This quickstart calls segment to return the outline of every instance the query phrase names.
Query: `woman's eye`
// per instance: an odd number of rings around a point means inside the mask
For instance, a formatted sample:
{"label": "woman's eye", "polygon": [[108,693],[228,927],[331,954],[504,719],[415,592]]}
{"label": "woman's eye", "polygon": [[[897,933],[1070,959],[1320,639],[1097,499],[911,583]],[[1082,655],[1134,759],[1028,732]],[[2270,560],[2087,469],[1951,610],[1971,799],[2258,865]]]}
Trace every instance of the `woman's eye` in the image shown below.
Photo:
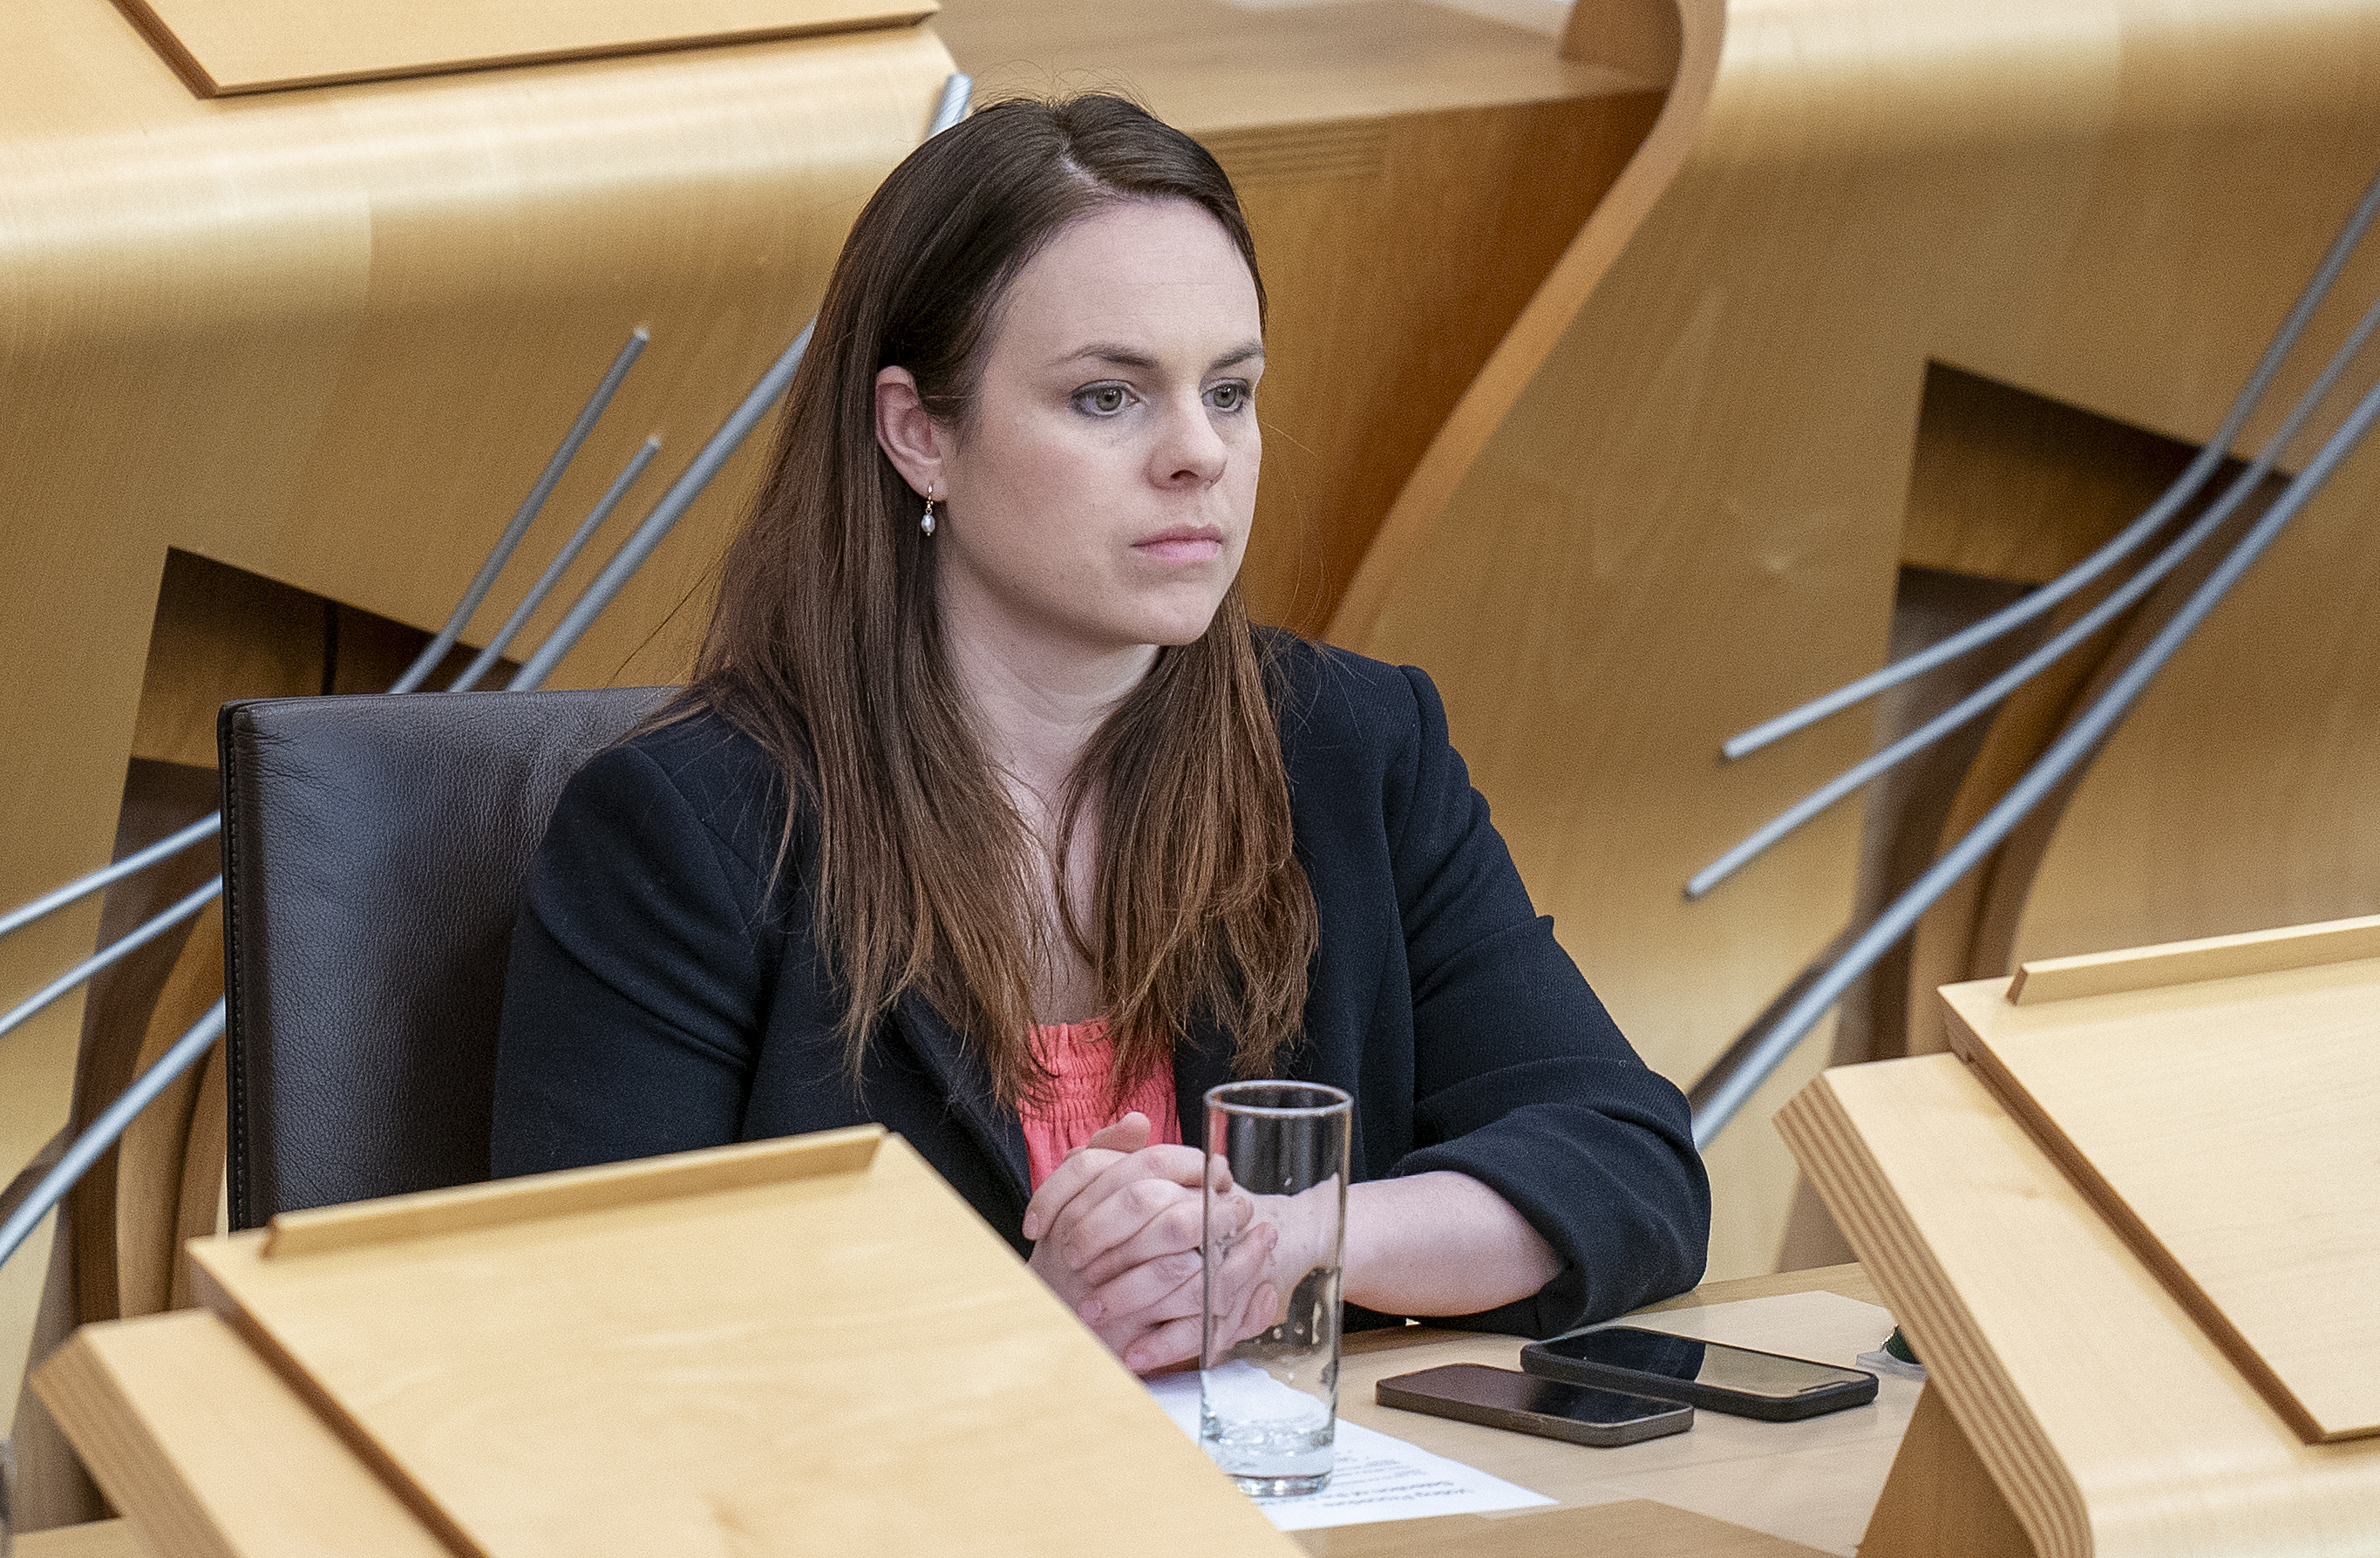
{"label": "woman's eye", "polygon": [[1092,386],[1077,392],[1075,397],[1078,408],[1101,416],[1112,416],[1123,409],[1129,397],[1123,386],[1112,384]]}

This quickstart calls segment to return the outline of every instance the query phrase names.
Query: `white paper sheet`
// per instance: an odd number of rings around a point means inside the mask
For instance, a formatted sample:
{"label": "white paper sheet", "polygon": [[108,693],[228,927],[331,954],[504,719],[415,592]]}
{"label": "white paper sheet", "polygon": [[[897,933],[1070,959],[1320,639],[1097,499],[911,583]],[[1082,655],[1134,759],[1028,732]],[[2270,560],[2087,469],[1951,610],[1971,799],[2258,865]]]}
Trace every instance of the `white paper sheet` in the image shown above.
{"label": "white paper sheet", "polygon": [[[1340,1418],[1337,1424],[1333,1469],[1330,1486],[1318,1495],[1258,1501],[1276,1528],[1283,1531],[1551,1504],[1552,1500],[1450,1458],[1431,1454],[1390,1436]],[[1192,1372],[1161,1377],[1149,1382],[1150,1394],[1182,1430],[1196,1440],[1200,1405],[1199,1376]]]}

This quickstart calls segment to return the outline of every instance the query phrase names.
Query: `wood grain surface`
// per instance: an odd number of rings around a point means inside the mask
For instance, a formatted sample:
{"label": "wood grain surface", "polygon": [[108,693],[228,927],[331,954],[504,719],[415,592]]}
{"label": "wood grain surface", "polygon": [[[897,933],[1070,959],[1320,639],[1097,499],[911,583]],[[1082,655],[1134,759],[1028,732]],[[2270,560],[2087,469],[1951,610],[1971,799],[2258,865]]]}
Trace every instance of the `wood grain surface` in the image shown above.
{"label": "wood grain surface", "polygon": [[1232,179],[1256,237],[1269,298],[1267,371],[1257,403],[1266,435],[1265,475],[1241,583],[1257,619],[1321,632],[1394,497],[1447,415],[1652,126],[1669,74],[1560,55],[1554,36],[1417,0],[1345,0],[1251,6],[1221,0],[1118,5],[1100,0],[949,0],[933,24],[988,99],[1013,92],[1123,91],[1208,146]]}
{"label": "wood grain surface", "polygon": [[2040,1558],[2183,1558],[2247,1552],[2339,1558],[2380,1551],[2380,1440],[2309,1445],[2294,1431],[1959,1057],[1937,1054],[1830,1071],[1796,1097],[1777,1122],[1888,1299],[1961,1432],[1984,1463]]}
{"label": "wood grain surface", "polygon": [[32,1377],[34,1389],[72,1439],[112,1503],[164,1558],[316,1558],[334,1552],[362,1558],[455,1558],[452,1550],[431,1532],[226,1323],[205,1310],[183,1310],[138,1321],[84,1327]]}
{"label": "wood grain surface", "polygon": [[[1337,643],[1429,669],[1445,692],[1454,732],[1541,907],[1653,1065],[1690,1082],[1848,918],[1859,834],[1853,807],[1821,819],[1698,904],[1682,901],[1682,882],[1757,824],[1864,753],[1865,716],[1841,716],[1733,766],[1715,757],[1722,737],[1876,666],[1885,647],[1929,364],[2189,443],[2204,440],[2373,171],[2380,8],[2301,0],[2211,11],[2182,0],[1856,0],[1802,6],[1686,0],[1679,75],[1662,118],[1459,405],[1393,507],[1329,632]],[[2380,497],[2380,459],[2350,464],[2152,689],[2058,822],[2016,942],[2025,958],[2372,911],[2380,879],[2380,545],[2361,517]],[[1819,1061],[1824,1031],[1709,1153],[1719,1197],[1715,1270],[1757,1270],[1778,1250],[1793,1170],[1762,1122]],[[2251,449],[2380,286],[2380,249],[2358,258],[2241,444]]]}
{"label": "wood grain surface", "polygon": [[[1887,1474],[1918,1390],[1910,1381],[1887,1380],[1876,1404],[1788,1425],[1700,1411],[1688,1432],[1615,1448],[1592,1448],[1381,1406],[1374,1395],[1378,1380],[1454,1362],[1516,1369],[1522,1339],[1413,1328],[1361,1334],[1342,1362],[1340,1411],[1343,1418],[1509,1479],[1564,1504],[1591,1505],[1644,1498],[1818,1548],[1847,1553],[1857,1541]],[[1712,1284],[1697,1303],[1645,1310],[1641,1324],[1852,1367],[1858,1353],[1878,1346],[1892,1329],[1890,1317],[1829,1287],[1859,1284],[1854,1269],[1784,1274],[1782,1292],[1767,1294],[1732,1283]],[[1765,1313],[1725,1308],[1765,1296]]]}
{"label": "wood grain surface", "polygon": [[126,1520],[115,1519],[23,1534],[16,1538],[16,1558],[155,1558]]}
{"label": "wood grain surface", "polygon": [[486,1182],[277,1214],[267,1227],[261,1258],[286,1260],[335,1250],[397,1246],[407,1241],[636,1205],[663,1202],[822,1175],[855,1174],[868,1168],[885,1135],[882,1126],[869,1125],[592,1166],[568,1175]]}
{"label": "wood grain surface", "polygon": [[2034,1551],[2007,1502],[1935,1388],[1922,1392],[1859,1548],[1859,1558],[2035,1558]]}
{"label": "wood grain surface", "polygon": [[2007,987],[2010,1004],[2024,1005],[2362,959],[2380,958],[2380,915],[2064,958],[2034,960],[2020,966]]}
{"label": "wood grain surface", "polygon": [[[446,1550],[331,1432],[321,1416],[217,1315],[200,1310],[86,1329],[41,1373],[36,1385],[99,1469],[110,1497],[131,1519],[56,1535],[61,1558],[109,1558],[140,1551],[129,1529],[150,1532],[160,1553],[304,1558],[328,1551],[367,1558],[418,1558]],[[1342,1405],[1361,1420],[1407,1437],[1439,1429],[1473,1436],[1461,1450],[1477,1465],[1598,1502],[1536,1514],[1390,1523],[1299,1534],[1305,1550],[1347,1557],[1423,1551],[1516,1557],[1589,1547],[1714,1558],[1782,1558],[1812,1549],[1712,1515],[1628,1495],[1592,1479],[1609,1455],[1380,1408],[1350,1387]],[[1733,1450],[1688,1457],[1687,1494],[1736,1499],[1736,1507],[1755,1512],[1840,1494],[1845,1470],[1825,1471],[1796,1448],[1818,1450],[1820,1462],[1857,1444],[1851,1479],[1864,1486],[1881,1477],[1890,1448],[1868,1422],[1837,1422],[1820,1431],[1835,1447],[1812,1446],[1795,1427],[1734,1422]],[[1873,1292],[1858,1266],[1709,1284],[1658,1308],[1699,1310],[1665,1323],[1708,1329],[1716,1307],[1786,1294],[1832,1293],[1867,1303]],[[1505,1367],[1518,1342],[1409,1327],[1351,1337],[1349,1361],[1370,1378],[1427,1366],[1483,1345],[1501,1348]],[[1824,1351],[1841,1331],[1814,1313],[1818,1329],[1797,1336],[1770,1323],[1753,1340]],[[1786,1458],[1764,1473],[1760,1461],[1781,1449]]]}
{"label": "wood grain surface", "polygon": [[468,70],[492,66],[646,52],[911,22],[933,11],[933,0],[681,0],[663,10],[627,0],[417,0],[395,6],[323,6],[302,0],[124,0],[125,6],[201,95],[212,97],[348,81]]}
{"label": "wood grain surface", "polygon": [[[953,1549],[1025,1554],[1290,1551],[1290,1546],[1149,1401],[1144,1390],[902,1141],[884,1138],[868,1166],[654,1200],[603,1170],[506,1182],[533,1197],[556,1186],[601,1185],[613,1205],[441,1233],[408,1214],[412,1236],[295,1256],[266,1255],[261,1233],[195,1244],[208,1304],[269,1357],[450,1547],[489,1558],[718,1551],[905,1553]],[[750,1167],[750,1150],[727,1148],[707,1156]],[[653,1174],[682,1176],[689,1156],[650,1165]]]}
{"label": "wood grain surface", "polygon": [[2311,1441],[2380,1434],[2380,956],[2024,1005],[2008,1000],[2009,981],[1979,981],[1948,989],[1953,1047],[1976,1068],[2281,1414]]}
{"label": "wood grain surface", "polygon": [[1632,1500],[1581,1507],[1524,1511],[1496,1516],[1455,1515],[1412,1521],[1380,1522],[1298,1533],[1296,1540],[1316,1558],[1428,1558],[1459,1552],[1464,1558],[1568,1558],[1589,1552],[1627,1553],[1633,1558],[1817,1558],[1820,1550],[1648,1500]]}

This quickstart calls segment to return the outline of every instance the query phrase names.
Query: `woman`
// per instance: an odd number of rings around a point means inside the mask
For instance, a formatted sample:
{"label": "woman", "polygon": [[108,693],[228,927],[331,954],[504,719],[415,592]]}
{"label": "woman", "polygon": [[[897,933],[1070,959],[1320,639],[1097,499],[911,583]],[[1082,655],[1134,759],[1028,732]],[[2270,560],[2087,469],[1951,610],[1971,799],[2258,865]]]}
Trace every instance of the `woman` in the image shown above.
{"label": "woman", "polygon": [[[1196,1355],[1200,1323],[1198,1115],[1205,1089],[1235,1076],[1281,1075],[1339,1085],[1357,1099],[1343,1284],[1352,1324],[1423,1314],[1539,1335],[1619,1312],[1699,1277],[1708,1195],[1678,1091],[1641,1065],[1537,916],[1456,754],[1427,677],[1250,628],[1233,585],[1255,506],[1264,300],[1247,229],[1222,172],[1197,145],[1119,99],[993,104],[905,161],[867,205],[835,268],[766,491],[729,554],[696,678],[662,721],[590,763],[568,786],[528,882],[507,988],[495,1122],[495,1171],[528,1172],[877,1120],[905,1137],[1131,1367],[1146,1371]],[[1254,1329],[1303,1273],[1258,1230],[1238,1243],[1225,1283]]]}

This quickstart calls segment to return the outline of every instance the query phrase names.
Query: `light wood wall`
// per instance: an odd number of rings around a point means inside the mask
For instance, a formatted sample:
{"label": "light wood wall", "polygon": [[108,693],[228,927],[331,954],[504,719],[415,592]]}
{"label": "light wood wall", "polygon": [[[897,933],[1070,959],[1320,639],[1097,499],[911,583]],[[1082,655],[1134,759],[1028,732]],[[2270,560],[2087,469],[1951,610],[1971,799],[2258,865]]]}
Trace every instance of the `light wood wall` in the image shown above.
{"label": "light wood wall", "polygon": [[[1716,760],[1721,737],[1878,664],[1909,517],[1912,463],[1928,365],[1937,363],[2189,444],[2205,438],[2373,169],[2380,6],[2275,2],[2213,11],[2171,0],[1850,0],[1791,6],[1683,0],[1681,69],[1662,119],[1458,408],[1402,494],[1330,629],[1339,642],[1430,667],[1447,692],[1456,733],[1544,907],[1653,1063],[1689,1081],[1851,912],[1858,812],[1826,817],[1697,905],[1679,884],[1746,831],[1863,753],[1865,719],[1846,715],[1732,767]],[[2370,458],[2345,472],[2155,688],[2069,806],[2027,894],[2015,945],[2026,955],[2358,912],[2378,883],[2380,545],[2361,521],[2380,475]],[[1761,1269],[1778,1255],[1794,1171],[1765,1120],[1826,1053],[1819,1034],[1710,1154],[1721,1198],[1714,1273]],[[2357,261],[2307,342],[2325,354],[2380,285],[2380,252]],[[1619,5],[1578,12],[1572,36],[1610,25]]]}
{"label": "light wood wall", "polygon": [[1564,59],[1553,34],[1417,0],[1339,0],[1253,6],[1223,0],[1171,0],[1161,7],[1089,0],[948,0],[935,25],[986,98],[1012,92],[1122,91],[1209,147],[1232,179],[1252,225],[1269,295],[1267,373],[1257,401],[1267,438],[1256,529],[1241,577],[1253,615],[1316,635],[1323,630],[1390,505],[1438,428],[1651,127],[1669,75],[1638,60]]}

